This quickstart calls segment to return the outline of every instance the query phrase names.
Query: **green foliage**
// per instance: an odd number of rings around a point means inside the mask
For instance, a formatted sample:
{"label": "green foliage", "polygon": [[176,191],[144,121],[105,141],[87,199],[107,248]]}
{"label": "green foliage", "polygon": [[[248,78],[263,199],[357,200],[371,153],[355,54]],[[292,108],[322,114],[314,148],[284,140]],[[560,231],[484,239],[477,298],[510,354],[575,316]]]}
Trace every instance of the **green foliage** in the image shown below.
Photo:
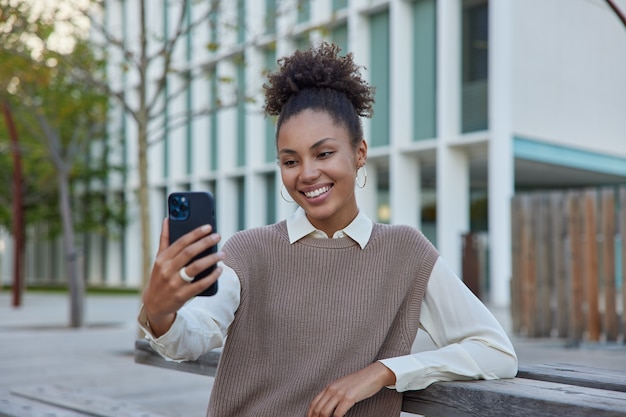
{"label": "green foliage", "polygon": [[[0,101],[10,104],[18,132],[24,180],[23,190],[25,219],[27,223],[48,222],[52,235],[60,231],[58,180],[62,174],[68,176],[72,193],[77,231],[97,231],[105,233],[111,224],[120,225],[124,223],[124,211],[119,201],[107,202],[103,195],[108,176],[122,168],[109,165],[105,138],[108,107],[108,97],[78,77],[76,68],[95,74],[104,74],[106,61],[95,56],[88,39],[74,36],[59,43],[57,30],[59,11],[55,9],[40,14],[29,8],[29,2],[0,1]],[[0,226],[10,227],[12,198],[11,181],[13,168],[5,122],[0,122],[0,179],[3,184],[0,188]]]}

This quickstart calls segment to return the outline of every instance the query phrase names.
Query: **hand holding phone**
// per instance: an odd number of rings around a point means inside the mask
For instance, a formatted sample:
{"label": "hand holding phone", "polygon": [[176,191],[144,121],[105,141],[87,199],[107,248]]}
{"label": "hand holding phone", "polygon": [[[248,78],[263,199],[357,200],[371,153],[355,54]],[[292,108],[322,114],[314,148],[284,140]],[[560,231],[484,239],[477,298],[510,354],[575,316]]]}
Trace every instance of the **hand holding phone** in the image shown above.
{"label": "hand holding phone", "polygon": [[[216,231],[215,208],[215,203],[213,195],[208,192],[174,192],[168,196],[168,210],[169,240],[170,244],[185,234],[198,227],[207,224],[211,224],[214,233]],[[208,288],[197,295],[200,296],[211,296],[216,294],[218,289],[218,283],[217,281]],[[217,245],[211,247],[194,257],[188,264],[192,263],[195,260],[209,255],[217,251]],[[215,269],[215,264],[194,277],[193,282],[206,277]]]}

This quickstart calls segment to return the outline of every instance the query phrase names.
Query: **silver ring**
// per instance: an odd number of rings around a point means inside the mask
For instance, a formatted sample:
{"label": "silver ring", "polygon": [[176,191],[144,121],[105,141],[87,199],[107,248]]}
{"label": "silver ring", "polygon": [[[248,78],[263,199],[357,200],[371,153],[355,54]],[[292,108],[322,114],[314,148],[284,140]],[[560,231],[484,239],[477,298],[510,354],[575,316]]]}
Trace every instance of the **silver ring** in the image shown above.
{"label": "silver ring", "polygon": [[183,267],[179,270],[179,274],[182,280],[183,280],[186,282],[190,283],[193,281],[194,277],[189,276],[186,272],[185,267]]}

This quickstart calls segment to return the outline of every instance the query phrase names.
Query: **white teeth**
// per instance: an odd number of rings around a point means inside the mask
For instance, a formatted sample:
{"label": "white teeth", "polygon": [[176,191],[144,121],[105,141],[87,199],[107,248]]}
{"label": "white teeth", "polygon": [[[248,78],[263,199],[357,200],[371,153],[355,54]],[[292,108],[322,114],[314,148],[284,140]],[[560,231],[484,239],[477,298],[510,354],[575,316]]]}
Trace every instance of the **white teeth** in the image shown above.
{"label": "white teeth", "polygon": [[328,191],[331,188],[328,186],[309,192],[305,193],[305,196],[309,198],[313,198],[318,196]]}

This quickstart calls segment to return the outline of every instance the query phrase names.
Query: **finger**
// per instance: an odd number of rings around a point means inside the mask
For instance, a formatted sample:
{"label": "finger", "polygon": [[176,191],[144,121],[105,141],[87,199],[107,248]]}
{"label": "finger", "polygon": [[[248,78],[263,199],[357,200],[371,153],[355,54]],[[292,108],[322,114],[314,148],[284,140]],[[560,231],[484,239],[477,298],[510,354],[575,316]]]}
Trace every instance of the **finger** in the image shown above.
{"label": "finger", "polygon": [[162,229],[159,242],[159,246],[158,251],[159,253],[165,250],[169,245],[169,225],[166,217],[163,221],[162,224]]}
{"label": "finger", "polygon": [[308,412],[307,417],[331,416],[333,411],[336,407],[336,403],[332,395],[328,392],[328,388],[327,388],[315,398],[311,404]]}
{"label": "finger", "polygon": [[219,251],[197,259],[185,266],[185,272],[190,276],[195,277],[199,275],[203,272],[224,259],[224,252]]}
{"label": "finger", "polygon": [[[179,238],[169,246],[170,250],[174,252],[171,256],[175,256],[193,243],[196,242],[209,234],[212,230],[211,224],[207,224],[198,227],[189,232],[185,234]],[[169,232],[168,234],[168,242],[169,240]]]}
{"label": "finger", "polygon": [[209,275],[197,281],[190,283],[185,290],[185,295],[190,298],[209,288],[213,284],[217,281],[223,270],[221,267],[216,267]]}
{"label": "finger", "polygon": [[344,417],[350,409],[354,406],[355,402],[349,401],[345,398],[344,401],[340,402],[336,407],[334,410],[334,414],[331,415],[334,417]]}
{"label": "finger", "polygon": [[218,233],[212,233],[211,235],[205,236],[183,248],[174,257],[172,266],[178,271],[184,266],[188,275],[195,276],[212,265],[218,262],[221,258],[215,256],[216,253],[211,254],[190,262],[193,259],[204,251],[216,245],[220,241],[221,237]]}

